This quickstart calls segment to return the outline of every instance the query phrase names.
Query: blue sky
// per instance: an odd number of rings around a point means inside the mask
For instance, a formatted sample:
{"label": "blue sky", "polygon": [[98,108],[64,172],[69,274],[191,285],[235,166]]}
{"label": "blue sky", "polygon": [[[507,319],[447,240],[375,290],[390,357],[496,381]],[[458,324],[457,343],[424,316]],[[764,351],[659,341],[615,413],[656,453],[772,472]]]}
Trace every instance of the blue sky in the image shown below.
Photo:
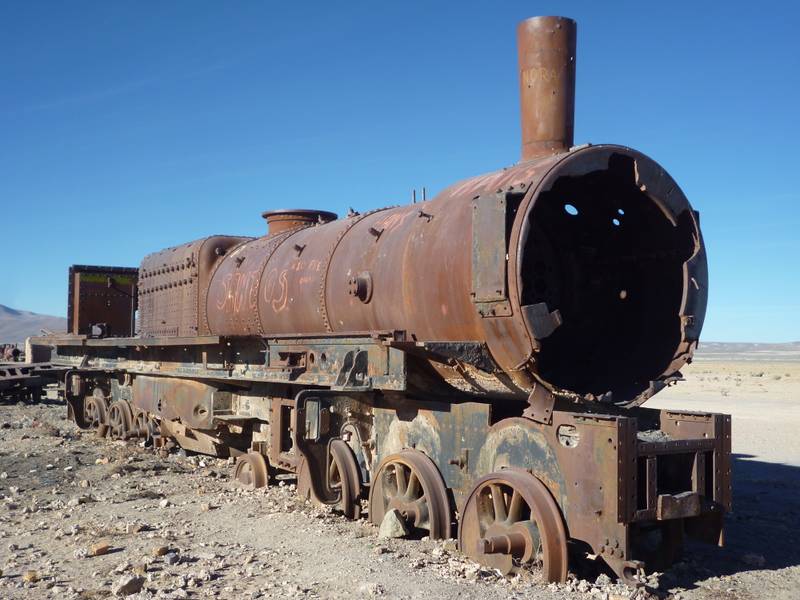
{"label": "blue sky", "polygon": [[0,261],[0,303],[37,312],[65,315],[67,267],[75,263],[136,266],[145,253],[213,233],[258,235],[264,231],[261,211],[281,207],[314,207],[343,212],[408,202],[412,187],[435,192],[460,179],[511,164],[519,158],[519,115],[514,31],[518,20],[540,14],[562,14],[578,20],[576,143],[622,143],[647,153],[668,169],[701,214],[710,267],[710,302],[703,339],[719,341],[800,341],[800,186],[799,173],[800,10],[791,2],[726,2],[713,9],[695,2],[351,2],[347,3],[209,2],[6,2],[0,4],[0,231],[3,246],[15,248]]}

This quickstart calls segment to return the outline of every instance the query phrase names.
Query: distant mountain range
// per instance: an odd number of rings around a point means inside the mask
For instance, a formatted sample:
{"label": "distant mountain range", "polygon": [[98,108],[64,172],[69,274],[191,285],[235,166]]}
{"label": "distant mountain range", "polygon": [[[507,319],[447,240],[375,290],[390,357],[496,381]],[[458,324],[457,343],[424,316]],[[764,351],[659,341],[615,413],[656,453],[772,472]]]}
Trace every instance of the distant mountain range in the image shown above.
{"label": "distant mountain range", "polygon": [[67,318],[39,314],[15,309],[0,304],[0,344],[9,343],[17,343],[21,345],[28,336],[42,335],[42,329],[55,333],[65,332],[67,327]]}
{"label": "distant mountain range", "polygon": [[800,341],[796,342],[781,343],[707,342],[701,340],[695,356],[697,360],[719,361],[732,360],[767,361],[789,361],[793,362],[800,361]]}

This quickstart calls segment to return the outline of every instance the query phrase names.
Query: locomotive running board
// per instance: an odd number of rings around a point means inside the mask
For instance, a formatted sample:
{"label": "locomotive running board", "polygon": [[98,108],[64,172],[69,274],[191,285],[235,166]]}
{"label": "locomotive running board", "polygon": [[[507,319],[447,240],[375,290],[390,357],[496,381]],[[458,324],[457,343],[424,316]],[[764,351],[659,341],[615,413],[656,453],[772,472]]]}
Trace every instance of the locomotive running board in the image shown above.
{"label": "locomotive running board", "polygon": [[[372,333],[325,336],[237,337],[203,336],[187,338],[121,338],[89,339],[77,336],[55,343],[54,361],[75,367],[86,357],[88,367],[110,371],[123,371],[131,374],[208,380],[262,383],[288,383],[305,386],[324,386],[341,391],[368,391],[373,389],[405,391],[407,384],[407,354],[391,345],[393,341],[405,339],[402,332],[389,332],[381,336]],[[90,352],[88,348],[98,348],[98,352]]]}

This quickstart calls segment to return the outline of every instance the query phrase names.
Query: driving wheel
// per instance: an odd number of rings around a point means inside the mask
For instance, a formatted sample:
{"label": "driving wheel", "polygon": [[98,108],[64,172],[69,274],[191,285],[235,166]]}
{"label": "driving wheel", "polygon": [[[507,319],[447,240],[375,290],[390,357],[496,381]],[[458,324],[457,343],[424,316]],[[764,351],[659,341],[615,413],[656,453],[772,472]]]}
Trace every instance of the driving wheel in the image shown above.
{"label": "driving wheel", "polygon": [[385,514],[393,509],[397,510],[410,529],[423,530],[433,539],[448,539],[451,534],[451,510],[446,487],[441,475],[432,460],[421,452],[414,450],[405,450],[389,456],[381,461],[371,486],[369,498],[369,518],[372,523],[380,526]]}
{"label": "driving wheel", "polygon": [[84,419],[88,429],[93,429],[98,437],[104,437],[108,429],[107,423],[108,403],[103,393],[99,388],[95,388],[92,395],[84,399]]}
{"label": "driving wheel", "polygon": [[133,418],[132,411],[128,402],[124,400],[117,400],[110,405],[108,412],[108,422],[111,438],[117,440],[123,440],[128,438],[132,431]]}
{"label": "driving wheel", "polygon": [[493,473],[478,480],[467,498],[460,521],[458,537],[461,551],[477,562],[506,574],[513,573],[523,566],[540,565],[545,579],[550,582],[565,582],[567,574],[567,538],[561,513],[550,492],[542,482],[527,471],[509,469]]}

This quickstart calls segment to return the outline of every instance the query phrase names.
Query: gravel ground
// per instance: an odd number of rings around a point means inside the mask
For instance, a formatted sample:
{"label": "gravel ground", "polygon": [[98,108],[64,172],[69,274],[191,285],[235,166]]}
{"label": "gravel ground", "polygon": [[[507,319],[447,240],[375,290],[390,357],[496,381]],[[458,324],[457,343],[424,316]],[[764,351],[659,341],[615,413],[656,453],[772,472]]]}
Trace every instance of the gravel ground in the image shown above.
{"label": "gravel ground", "polygon": [[[758,370],[749,365],[746,373],[724,372],[722,377],[740,377],[747,394],[722,396],[717,388],[716,400],[731,407],[761,402],[756,419],[734,418],[734,434],[749,442],[736,443],[735,510],[728,522],[728,547],[721,549],[690,545],[684,559],[667,573],[650,578],[651,588],[634,592],[591,570],[572,575],[566,585],[541,584],[534,571],[507,580],[459,556],[453,541],[440,542],[378,539],[377,529],[363,520],[354,522],[298,500],[291,478],[265,490],[247,491],[230,483],[228,461],[174,453],[160,456],[138,445],[100,440],[62,420],[65,407],[55,404],[0,406],[0,598],[95,598],[126,595],[130,598],[337,598],[381,597],[402,599],[517,598],[620,600],[624,598],[800,598],[800,554],[790,535],[800,530],[800,454],[796,453],[797,435],[782,450],[789,460],[781,461],[762,422],[781,421],[779,428],[799,429],[797,406],[800,365],[782,367],[780,393],[770,392],[780,380],[748,375]],[[718,385],[719,367],[695,364],[695,383],[668,392],[660,402],[681,409],[681,393],[691,392],[684,403],[699,409],[720,409],[700,392]],[[752,379],[761,379],[765,391],[749,387]],[[771,452],[765,459],[756,452],[763,447]]]}

